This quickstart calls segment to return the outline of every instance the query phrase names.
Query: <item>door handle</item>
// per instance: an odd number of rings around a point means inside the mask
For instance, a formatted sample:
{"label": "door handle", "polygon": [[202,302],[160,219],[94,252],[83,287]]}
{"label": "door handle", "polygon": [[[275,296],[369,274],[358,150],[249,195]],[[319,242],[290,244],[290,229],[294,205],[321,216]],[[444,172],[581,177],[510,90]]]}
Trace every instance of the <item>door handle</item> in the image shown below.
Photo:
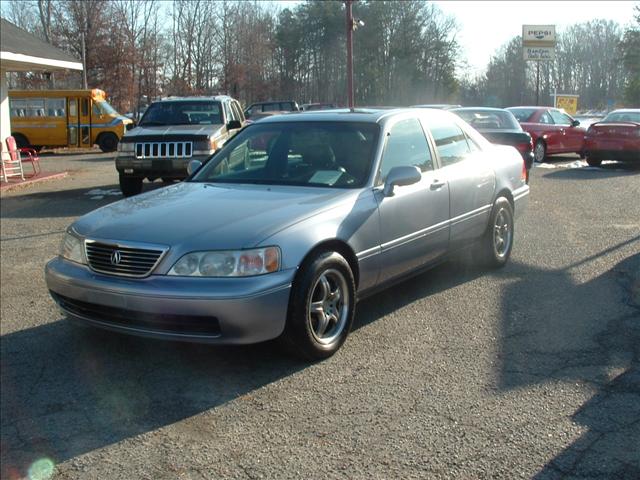
{"label": "door handle", "polygon": [[444,186],[446,182],[441,181],[437,180],[435,180],[431,183],[430,188],[432,190],[436,190]]}

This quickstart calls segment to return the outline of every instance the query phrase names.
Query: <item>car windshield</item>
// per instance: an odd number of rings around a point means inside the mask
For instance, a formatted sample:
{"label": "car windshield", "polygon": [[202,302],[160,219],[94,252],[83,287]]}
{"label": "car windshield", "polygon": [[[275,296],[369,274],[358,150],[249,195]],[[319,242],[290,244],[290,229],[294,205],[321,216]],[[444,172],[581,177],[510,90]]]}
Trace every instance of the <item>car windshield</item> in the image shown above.
{"label": "car windshield", "polygon": [[493,130],[497,129],[508,130],[522,130],[515,117],[509,111],[477,109],[465,109],[463,110],[454,110],[455,113],[477,130]]}
{"label": "car windshield", "polygon": [[170,125],[195,125],[202,124],[206,125],[219,124],[223,123],[220,103],[215,101],[168,101],[151,104],[140,121],[140,126]]}
{"label": "car windshield", "polygon": [[532,108],[511,108],[507,110],[512,113],[519,122],[527,122],[536,110]]}
{"label": "car windshield", "polygon": [[282,122],[280,123],[255,124],[242,131],[224,146],[191,181],[248,184],[294,185],[319,187],[350,188],[362,187],[368,179],[379,132],[378,124],[367,123],[329,122]]}
{"label": "car windshield", "polygon": [[603,122],[633,122],[640,123],[640,112],[612,112],[604,118]]}

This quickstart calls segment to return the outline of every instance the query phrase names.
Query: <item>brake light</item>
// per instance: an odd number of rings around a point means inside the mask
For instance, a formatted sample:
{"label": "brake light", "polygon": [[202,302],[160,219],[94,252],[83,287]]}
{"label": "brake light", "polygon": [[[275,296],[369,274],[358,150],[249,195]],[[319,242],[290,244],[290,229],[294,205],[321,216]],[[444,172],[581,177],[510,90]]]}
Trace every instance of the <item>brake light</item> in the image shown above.
{"label": "brake light", "polygon": [[522,143],[516,144],[516,149],[521,153],[525,153],[533,149],[531,142],[527,143]]}
{"label": "brake light", "polygon": [[528,177],[527,173],[526,164],[524,160],[523,159],[521,174],[521,180],[526,183],[528,182]]}

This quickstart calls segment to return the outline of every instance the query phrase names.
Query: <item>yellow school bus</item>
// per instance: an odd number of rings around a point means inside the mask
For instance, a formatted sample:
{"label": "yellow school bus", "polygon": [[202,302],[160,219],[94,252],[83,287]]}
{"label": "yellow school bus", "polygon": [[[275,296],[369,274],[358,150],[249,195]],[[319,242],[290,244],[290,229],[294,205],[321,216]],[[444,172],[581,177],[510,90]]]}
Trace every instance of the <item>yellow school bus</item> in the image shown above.
{"label": "yellow school bus", "polygon": [[9,90],[10,109],[12,136],[14,136],[19,146],[31,146],[38,149],[44,147],[82,147],[89,148],[96,144],[105,152],[115,151],[118,143],[125,131],[133,126],[133,121],[121,115],[107,103],[105,92],[99,89],[89,90]]}

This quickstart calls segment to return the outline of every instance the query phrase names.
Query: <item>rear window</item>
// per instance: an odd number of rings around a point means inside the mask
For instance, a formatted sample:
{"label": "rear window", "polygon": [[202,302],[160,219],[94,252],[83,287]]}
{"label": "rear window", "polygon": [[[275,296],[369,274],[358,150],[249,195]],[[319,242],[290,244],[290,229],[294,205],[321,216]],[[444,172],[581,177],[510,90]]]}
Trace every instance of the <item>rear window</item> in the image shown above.
{"label": "rear window", "polygon": [[512,108],[507,110],[512,113],[519,122],[527,122],[535,112],[535,109],[525,108]]}
{"label": "rear window", "polygon": [[605,117],[603,121],[608,122],[633,122],[640,123],[640,112],[613,112]]}
{"label": "rear window", "polygon": [[140,123],[141,126],[175,125],[210,125],[223,123],[221,107],[220,103],[215,101],[172,101],[168,102],[158,102],[151,105],[146,111]]}
{"label": "rear window", "polygon": [[520,126],[513,114],[507,111],[499,111],[478,109],[476,110],[464,109],[466,110],[452,110],[460,117],[473,127],[479,130],[521,130]]}

